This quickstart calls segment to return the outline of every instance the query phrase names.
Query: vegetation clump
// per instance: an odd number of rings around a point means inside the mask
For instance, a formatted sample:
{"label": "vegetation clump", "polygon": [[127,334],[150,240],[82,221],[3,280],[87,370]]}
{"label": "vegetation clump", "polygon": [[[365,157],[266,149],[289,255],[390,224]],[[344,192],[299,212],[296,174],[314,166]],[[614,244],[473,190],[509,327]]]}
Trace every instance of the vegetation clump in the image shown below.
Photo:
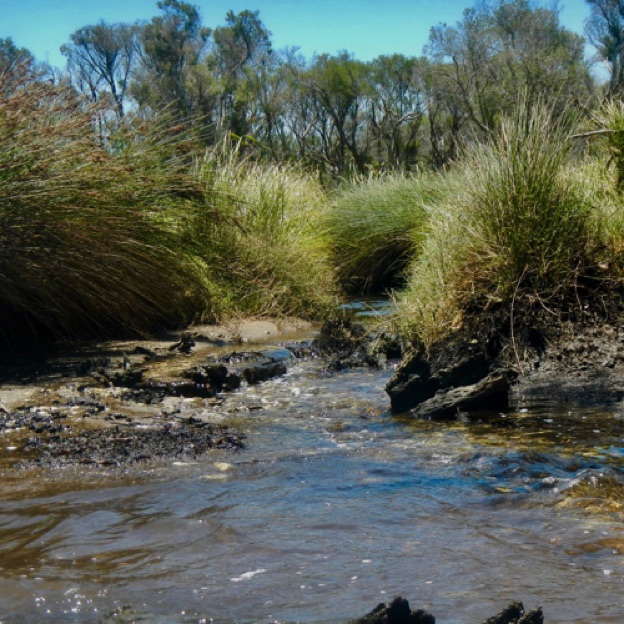
{"label": "vegetation clump", "polygon": [[192,182],[166,145],[156,137],[130,141],[128,136],[108,134],[99,108],[83,106],[69,89],[41,81],[26,72],[0,74],[0,241],[3,252],[0,261],[0,343],[17,346],[26,341],[145,332],[162,325],[190,320],[201,296],[192,260],[181,251],[175,229],[166,226],[168,215],[191,203],[196,204]]}
{"label": "vegetation clump", "polygon": [[574,126],[564,117],[554,118],[551,111],[539,106],[523,106],[516,115],[503,120],[499,133],[488,143],[481,143],[471,148],[447,181],[455,187],[432,213],[429,232],[421,254],[413,263],[408,287],[399,300],[398,324],[406,335],[422,340],[427,344],[460,329],[468,319],[498,318],[498,329],[513,339],[521,331],[540,332],[531,326],[539,315],[549,316],[552,323],[559,313],[581,308],[597,289],[608,290],[618,277],[613,273],[597,275],[607,241],[602,235],[599,204],[584,185],[587,181],[571,175],[569,165],[573,144],[571,138]]}
{"label": "vegetation clump", "polygon": [[417,252],[424,238],[429,209],[443,194],[442,178],[433,174],[424,175],[387,174],[377,177],[357,178],[341,186],[334,194],[325,220],[333,261],[337,268],[339,280],[345,291],[356,294],[379,293],[401,285],[405,277],[404,272],[408,264]]}
{"label": "vegetation clump", "polygon": [[326,196],[318,182],[294,166],[260,165],[240,154],[241,143],[237,147],[227,142],[220,148],[208,151],[198,163],[196,175],[219,217],[205,222],[203,228],[196,228],[191,234],[195,241],[195,252],[203,263],[214,307],[212,311],[217,317],[236,315],[293,315],[305,318],[319,318],[333,311],[337,300],[337,291],[333,268],[329,260],[327,240],[318,226],[326,209]]}

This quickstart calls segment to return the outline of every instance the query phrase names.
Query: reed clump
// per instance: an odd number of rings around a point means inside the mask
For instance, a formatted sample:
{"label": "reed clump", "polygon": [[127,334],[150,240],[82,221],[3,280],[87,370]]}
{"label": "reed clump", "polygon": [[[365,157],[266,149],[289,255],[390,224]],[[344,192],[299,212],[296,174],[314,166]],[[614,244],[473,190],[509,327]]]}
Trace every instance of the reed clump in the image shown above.
{"label": "reed clump", "polygon": [[429,232],[421,254],[413,263],[408,287],[399,300],[397,324],[406,335],[429,343],[460,327],[468,315],[484,318],[494,309],[505,309],[512,328],[514,312],[537,306],[546,309],[567,305],[571,298],[577,300],[584,278],[595,264],[596,229],[592,224],[593,207],[580,182],[565,173],[571,150],[572,123],[564,117],[556,118],[541,106],[520,106],[515,116],[504,120],[498,133],[490,143],[478,145],[469,151],[447,179],[449,190],[445,199],[432,210]]}
{"label": "reed clump", "polygon": [[328,244],[318,226],[326,207],[326,196],[319,184],[313,177],[291,165],[261,165],[241,154],[241,144],[227,142],[207,152],[197,166],[197,178],[219,216],[218,220],[210,219],[192,230],[195,252],[202,261],[212,295],[212,314],[219,318],[235,315],[292,315],[304,318],[320,318],[335,310],[338,295],[334,270],[329,260]]}
{"label": "reed clump", "polygon": [[21,348],[25,343],[81,337],[141,334],[160,326],[188,321],[203,296],[192,258],[180,252],[180,242],[173,215],[191,204],[195,207],[200,194],[187,198],[193,182],[171,148],[156,133],[136,141],[141,126],[130,127],[117,134],[108,129],[103,112],[96,107],[85,107],[68,88],[42,81],[24,69],[20,75],[0,75],[0,244],[0,344],[5,348]]}
{"label": "reed clump", "polygon": [[443,196],[441,177],[432,174],[426,175],[385,174],[380,176],[361,177],[347,182],[334,192],[324,225],[331,247],[332,259],[337,268],[338,278],[344,290],[353,294],[380,293],[402,285],[404,281],[406,268],[421,246],[431,206]]}

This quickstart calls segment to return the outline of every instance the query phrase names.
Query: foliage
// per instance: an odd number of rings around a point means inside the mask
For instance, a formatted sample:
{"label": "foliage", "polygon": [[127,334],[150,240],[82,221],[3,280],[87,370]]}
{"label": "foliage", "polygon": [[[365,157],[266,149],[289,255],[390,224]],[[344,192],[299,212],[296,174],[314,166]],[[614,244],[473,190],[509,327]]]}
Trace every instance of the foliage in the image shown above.
{"label": "foliage", "polygon": [[624,191],[624,104],[619,100],[612,100],[608,100],[595,112],[593,121],[598,127],[598,132],[603,134],[605,138],[608,152],[610,156],[609,163],[613,165],[616,173],[615,186],[620,192]]}
{"label": "foliage", "polygon": [[194,226],[188,236],[193,238],[195,251],[204,263],[213,294],[214,313],[221,317],[234,314],[259,315],[263,314],[290,315],[313,318],[330,311],[335,303],[336,292],[333,270],[328,260],[327,244],[319,232],[317,225],[325,206],[325,196],[317,182],[294,167],[259,165],[240,155],[240,147],[226,143],[217,149],[208,151],[198,166],[198,178],[219,215],[219,220],[205,221],[202,227]]}
{"label": "foliage", "polygon": [[105,85],[107,94],[112,98],[116,114],[121,119],[124,115],[124,104],[129,84],[130,73],[138,53],[138,45],[137,41],[138,29],[136,25],[117,24],[111,25],[103,21],[96,25],[81,27],[70,36],[70,43],[62,46],[61,51],[67,58],[69,67],[77,88],[89,95],[91,101],[96,102],[101,99],[101,84]]}
{"label": "foliage", "polygon": [[528,0],[494,0],[465,11],[463,20],[453,27],[443,24],[433,27],[424,57],[412,57],[396,54],[361,62],[346,51],[335,54],[321,54],[308,60],[294,50],[274,51],[270,33],[257,11],[227,12],[224,23],[211,29],[203,26],[199,7],[181,0],[160,0],[157,4],[161,14],[144,23],[85,26],[73,33],[64,49],[72,82],[90,102],[109,98],[112,111],[121,118],[125,110],[139,109],[142,116],[165,108],[203,125],[206,144],[212,146],[231,137],[253,137],[243,149],[271,162],[298,161],[314,167],[329,182],[370,171],[412,171],[426,164],[443,169],[457,157],[459,146],[468,139],[483,138],[495,130],[502,116],[511,112],[522,92],[532,101],[558,101],[560,110],[574,102],[586,104],[594,88],[584,56],[582,39],[561,26],[556,9],[537,8]]}
{"label": "foliage", "polygon": [[339,188],[332,197],[331,208],[325,220],[325,226],[331,244],[333,260],[337,267],[339,280],[347,291],[360,294],[382,292],[400,284],[404,276],[404,269],[417,252],[423,240],[430,206],[439,200],[443,193],[440,177],[431,175],[412,175],[391,174],[378,177],[373,176],[357,178]]}
{"label": "foliage", "polygon": [[140,104],[147,105],[160,110],[169,105],[178,115],[189,116],[194,113],[192,91],[191,87],[196,77],[196,70],[211,31],[201,25],[201,18],[197,7],[181,0],[161,0],[156,4],[163,14],[154,18],[142,28],[140,36],[143,52],[141,69],[137,83],[133,88],[134,94]]}
{"label": "foliage", "polygon": [[93,120],[99,116],[96,108],[83,109],[70,91],[24,73],[16,86],[6,75],[0,77],[0,225],[0,241],[3,251],[0,261],[0,344],[16,346],[13,341],[108,335],[142,333],[154,327],[191,319],[191,301],[199,295],[195,272],[186,255],[179,253],[176,233],[162,226],[166,212],[182,210],[187,203],[178,193],[192,188],[192,181],[184,176],[182,165],[176,165],[169,147],[157,135],[131,142],[120,136],[115,148],[96,133]]}
{"label": "foliage", "polygon": [[624,6],[620,0],[586,0],[591,9],[591,14],[587,21],[585,30],[589,40],[596,49],[599,57],[609,65],[610,73],[608,92],[610,96],[622,95],[624,88]]}
{"label": "foliage", "polygon": [[512,114],[521,96],[531,103],[541,101],[553,106],[567,105],[573,100],[584,102],[590,97],[591,81],[588,66],[584,58],[583,39],[560,26],[556,11],[544,8],[533,8],[529,0],[499,0],[493,3],[480,3],[474,8],[464,10],[463,20],[454,27],[442,24],[432,28],[427,49],[428,55],[437,66],[433,78],[436,87],[445,86],[444,90],[459,101],[461,113],[455,132],[456,136],[462,131],[470,136],[484,137],[496,129],[502,116]]}
{"label": "foliage", "polygon": [[469,310],[483,310],[494,304],[512,305],[519,294],[544,303],[563,297],[575,287],[587,264],[593,243],[587,199],[577,181],[563,174],[570,148],[570,124],[552,119],[552,112],[540,106],[532,107],[525,105],[512,117],[505,119],[495,139],[489,143],[478,145],[468,153],[449,181],[455,188],[433,212],[429,234],[419,258],[414,262],[409,287],[401,302],[399,322],[410,335],[416,334],[429,341],[450,330],[461,314]]}

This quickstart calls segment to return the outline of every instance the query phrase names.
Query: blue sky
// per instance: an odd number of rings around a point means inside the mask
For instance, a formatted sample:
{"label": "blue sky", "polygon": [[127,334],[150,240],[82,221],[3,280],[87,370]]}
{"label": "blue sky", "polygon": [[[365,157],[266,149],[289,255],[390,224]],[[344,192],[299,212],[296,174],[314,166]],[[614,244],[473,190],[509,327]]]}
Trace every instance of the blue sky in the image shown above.
{"label": "blue sky", "polygon": [[[416,56],[421,54],[431,27],[441,22],[453,24],[461,20],[463,10],[472,5],[472,0],[273,0],[189,0],[201,9],[204,26],[213,27],[223,24],[226,11],[259,10],[262,21],[272,33],[274,48],[298,46],[307,58],[316,53],[335,53],[346,49],[361,60],[369,60],[383,54],[400,53]],[[18,46],[28,48],[38,59],[59,67],[64,67],[64,59],[58,49],[68,40],[71,33],[83,26],[96,23],[102,19],[111,23],[147,20],[159,13],[155,0],[103,0],[97,3],[90,0],[0,0],[0,38],[11,37]],[[585,0],[560,0],[558,4],[562,23],[569,29],[582,34],[584,21],[590,12]],[[552,8],[554,0],[544,0],[538,4]]]}

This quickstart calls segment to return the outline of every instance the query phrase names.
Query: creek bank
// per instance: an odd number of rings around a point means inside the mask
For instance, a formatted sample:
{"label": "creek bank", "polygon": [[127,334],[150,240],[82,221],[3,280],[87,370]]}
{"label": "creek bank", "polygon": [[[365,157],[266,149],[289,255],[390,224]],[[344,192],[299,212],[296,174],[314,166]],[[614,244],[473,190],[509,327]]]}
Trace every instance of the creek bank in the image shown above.
{"label": "creek bank", "polygon": [[448,419],[475,412],[502,412],[519,396],[548,396],[564,403],[611,406],[619,404],[624,400],[624,321],[621,313],[611,318],[588,311],[583,311],[570,318],[534,318],[528,313],[514,333],[511,329],[509,316],[494,312],[486,319],[474,317],[460,328],[427,348],[420,344],[412,344],[386,388],[393,411],[431,419]]}
{"label": "creek bank", "polygon": [[[417,610],[411,610],[408,601],[401,596],[397,596],[388,604],[381,603],[366,615],[352,622],[351,624],[435,624],[435,617],[430,613],[421,609]],[[498,614],[485,620],[482,624],[543,624],[544,620],[541,607],[527,613],[522,603],[514,602]]]}
{"label": "creek bank", "polygon": [[[288,364],[296,358],[312,356],[311,337],[314,327],[306,321],[288,320],[239,321],[227,326],[196,326],[190,331],[168,333],[154,340],[72,345],[34,356],[4,356],[0,364],[0,467],[18,468],[43,466],[57,468],[74,465],[119,466],[151,460],[193,459],[209,451],[235,451],[244,448],[244,436],[222,423],[227,418],[226,395],[245,384],[254,385],[286,373]],[[266,344],[281,338],[297,340],[278,347]],[[301,340],[308,333],[310,338]]]}
{"label": "creek bank", "polygon": [[[210,451],[244,449],[244,436],[225,425],[230,417],[227,395],[245,385],[252,386],[286,374],[291,363],[305,358],[325,358],[327,371],[334,372],[358,366],[385,367],[389,357],[400,356],[398,343],[380,334],[369,334],[363,326],[347,321],[329,321],[320,328],[299,319],[239,321],[229,326],[196,326],[186,331],[169,333],[154,340],[82,344],[34,357],[9,357],[0,363],[0,432],[4,437],[0,450],[0,467],[61,467],[73,465],[118,466],[151,460],[191,459]],[[250,405],[249,411],[263,408],[257,405]]]}

